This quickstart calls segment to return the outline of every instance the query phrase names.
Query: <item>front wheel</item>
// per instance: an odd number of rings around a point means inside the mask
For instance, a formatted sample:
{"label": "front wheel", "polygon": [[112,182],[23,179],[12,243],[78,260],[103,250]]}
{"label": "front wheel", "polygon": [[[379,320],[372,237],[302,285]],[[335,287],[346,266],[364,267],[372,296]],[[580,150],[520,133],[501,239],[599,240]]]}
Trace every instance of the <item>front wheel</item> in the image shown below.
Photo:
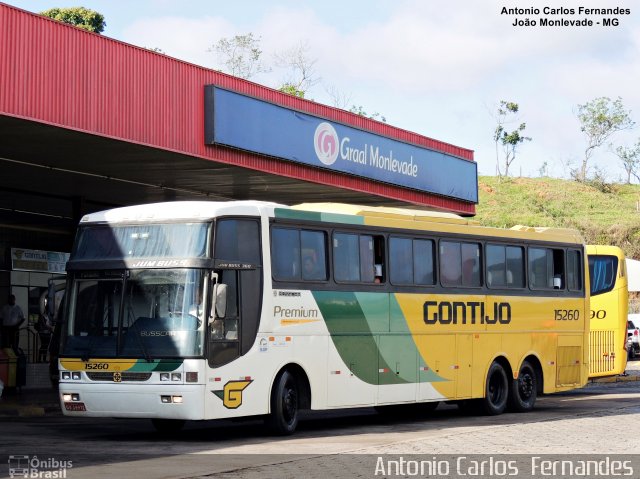
{"label": "front wheel", "polygon": [[481,409],[485,414],[493,416],[501,414],[505,411],[507,404],[509,387],[507,375],[503,367],[498,362],[493,362],[490,367],[487,376],[485,388],[485,396],[480,403]]}
{"label": "front wheel", "polygon": [[298,389],[295,376],[290,372],[285,370],[277,377],[272,390],[271,397],[271,411],[266,420],[266,424],[271,431],[278,435],[291,435],[295,430],[298,423],[299,399]]}
{"label": "front wheel", "polygon": [[524,361],[521,366],[518,374],[518,378],[512,381],[509,394],[509,406],[512,411],[519,412],[527,412],[532,410],[536,401],[537,395],[537,390],[538,386],[536,373],[533,367],[528,361]]}

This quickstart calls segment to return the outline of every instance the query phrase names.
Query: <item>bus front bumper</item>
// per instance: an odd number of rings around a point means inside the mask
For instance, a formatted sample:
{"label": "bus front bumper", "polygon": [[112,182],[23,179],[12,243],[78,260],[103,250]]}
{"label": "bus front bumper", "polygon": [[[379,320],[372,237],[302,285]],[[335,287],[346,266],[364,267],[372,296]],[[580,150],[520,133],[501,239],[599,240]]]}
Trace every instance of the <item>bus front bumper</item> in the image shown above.
{"label": "bus front bumper", "polygon": [[204,385],[125,385],[103,384],[77,384],[61,382],[59,386],[59,396],[63,415],[86,417],[152,418],[194,420],[204,419]]}

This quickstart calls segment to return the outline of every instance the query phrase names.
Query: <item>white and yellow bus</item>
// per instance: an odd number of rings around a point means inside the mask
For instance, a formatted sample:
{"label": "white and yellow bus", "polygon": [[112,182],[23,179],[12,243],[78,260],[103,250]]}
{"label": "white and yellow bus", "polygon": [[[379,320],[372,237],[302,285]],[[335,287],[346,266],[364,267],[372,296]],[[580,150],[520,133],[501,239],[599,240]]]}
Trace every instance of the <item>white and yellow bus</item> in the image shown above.
{"label": "white and yellow bus", "polygon": [[579,234],[569,230],[519,227],[509,230],[481,227],[462,217],[414,210],[327,204],[306,204],[290,207],[269,203],[239,202],[180,202],[128,207],[87,215],[82,219],[68,267],[68,280],[60,354],[60,398],[65,415],[150,418],[158,429],[175,430],[185,421],[265,415],[268,425],[280,435],[294,432],[301,409],[325,409],[422,403],[427,409],[446,399],[491,415],[532,409],[538,394],[569,390],[586,384],[588,373],[589,301],[585,249]]}
{"label": "white and yellow bus", "polygon": [[626,272],[624,252],[620,248],[612,246],[588,245],[587,249],[590,283],[590,349],[589,378],[595,378],[623,374],[627,363],[626,343],[627,339],[628,301],[628,281]]}

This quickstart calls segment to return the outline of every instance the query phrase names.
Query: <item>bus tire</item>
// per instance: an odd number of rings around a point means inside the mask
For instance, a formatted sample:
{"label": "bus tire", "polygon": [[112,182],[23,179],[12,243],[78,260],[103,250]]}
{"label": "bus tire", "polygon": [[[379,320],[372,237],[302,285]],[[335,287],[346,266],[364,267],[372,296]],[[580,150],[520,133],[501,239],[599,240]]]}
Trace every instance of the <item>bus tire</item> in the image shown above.
{"label": "bus tire", "polygon": [[185,424],[185,420],[169,419],[151,419],[152,424],[158,433],[164,434],[177,433],[183,428]]}
{"label": "bus tire", "polygon": [[522,364],[518,373],[518,378],[511,382],[509,394],[509,409],[515,412],[526,412],[531,411],[534,407],[537,397],[538,382],[536,372],[531,364],[525,360]]}
{"label": "bus tire", "polygon": [[289,435],[294,432],[298,424],[299,396],[296,378],[290,371],[284,370],[277,377],[272,390],[271,397],[271,411],[266,420],[266,424],[272,433],[279,435]]}
{"label": "bus tire", "polygon": [[485,396],[480,402],[481,411],[485,414],[490,416],[502,414],[506,410],[509,393],[509,384],[506,372],[502,366],[497,362],[493,362],[490,367],[487,376],[485,387]]}

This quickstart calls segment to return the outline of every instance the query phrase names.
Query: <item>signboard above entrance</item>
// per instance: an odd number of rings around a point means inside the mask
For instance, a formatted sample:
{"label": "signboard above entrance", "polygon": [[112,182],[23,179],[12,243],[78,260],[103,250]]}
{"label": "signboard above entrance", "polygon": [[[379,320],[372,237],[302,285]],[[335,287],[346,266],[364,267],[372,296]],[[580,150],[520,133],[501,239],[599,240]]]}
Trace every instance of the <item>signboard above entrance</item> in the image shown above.
{"label": "signboard above entrance", "polygon": [[209,85],[205,89],[205,143],[231,147],[390,184],[474,203],[478,203],[477,163],[441,152],[389,138],[270,103]]}
{"label": "signboard above entrance", "polygon": [[65,274],[66,272],[66,264],[69,259],[69,253],[47,251],[16,248],[11,248],[11,252],[12,270],[43,272]]}

